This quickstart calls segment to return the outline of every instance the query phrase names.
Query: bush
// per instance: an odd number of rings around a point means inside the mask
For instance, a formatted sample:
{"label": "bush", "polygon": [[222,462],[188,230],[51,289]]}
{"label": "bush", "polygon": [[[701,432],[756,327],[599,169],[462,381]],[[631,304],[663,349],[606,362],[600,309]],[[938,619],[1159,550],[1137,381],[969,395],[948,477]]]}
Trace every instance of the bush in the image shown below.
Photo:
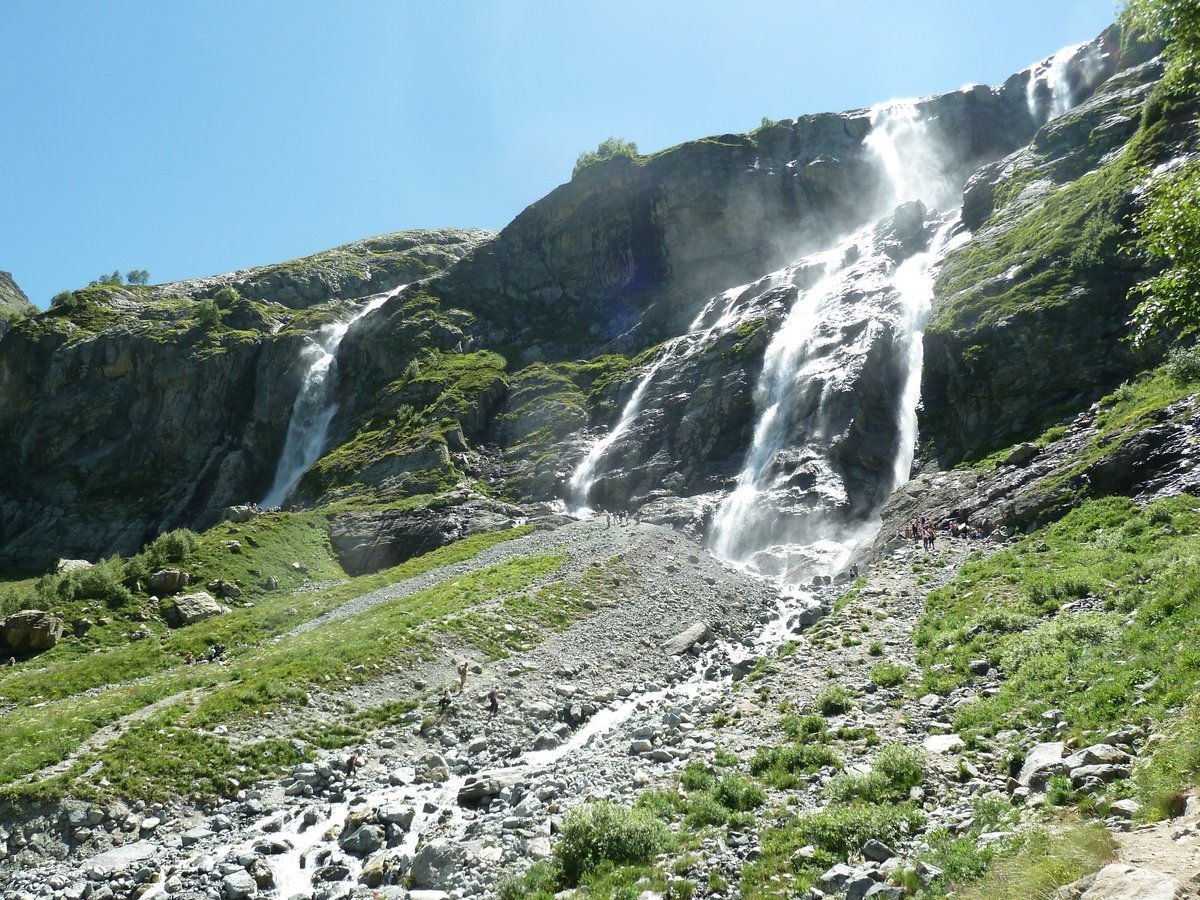
{"label": "bush", "polygon": [[718,783],[714,792],[715,799],[730,811],[743,812],[748,811],[762,805],[766,799],[765,793],[761,787],[740,775],[730,775],[725,777]]}
{"label": "bush", "polygon": [[926,776],[925,759],[921,751],[898,744],[891,744],[882,748],[870,772],[866,775],[843,775],[833,779],[826,788],[826,796],[833,801],[845,802],[860,800],[870,803],[884,803],[906,800],[910,789],[923,784]]}
{"label": "bush", "polygon": [[554,856],[562,871],[562,886],[575,887],[581,878],[605,862],[617,865],[644,864],[668,847],[671,837],[669,829],[660,821],[647,812],[603,801],[577,807],[568,814],[563,824],[561,837],[554,849]]}
{"label": "bush", "polygon": [[681,776],[681,783],[685,791],[692,792],[706,790],[711,787],[714,781],[713,773],[704,764],[694,761],[686,766]]}
{"label": "bush", "polygon": [[894,687],[904,682],[908,675],[909,669],[904,665],[885,662],[881,662],[872,668],[869,676],[872,682],[881,687]]}
{"label": "bush", "polygon": [[583,169],[601,161],[617,157],[635,158],[639,155],[636,143],[611,136],[601,142],[596,151],[580,153],[571,176],[575,177]]}
{"label": "bush", "polygon": [[45,576],[37,582],[37,591],[46,608],[57,603],[67,603],[77,601],[93,601],[102,602],[110,608],[117,610],[133,600],[132,594],[123,583],[125,576],[124,563],[118,555],[83,570]]}
{"label": "bush", "polygon": [[497,893],[499,900],[528,900],[539,895],[553,896],[557,891],[562,875],[561,869],[555,864],[547,861],[541,861],[534,863],[522,877],[511,876],[504,879],[497,885]]}
{"label": "bush", "polygon": [[143,548],[141,552],[130,558],[125,566],[125,580],[127,584],[146,580],[150,574],[165,567],[183,563],[196,545],[199,536],[185,527],[161,534]]}
{"label": "bush", "polygon": [[771,748],[759,748],[750,762],[751,773],[762,776],[768,783],[780,788],[792,787],[798,780],[798,775],[813,773],[825,767],[840,768],[841,763],[835,752],[829,747],[818,744],[794,744]]}
{"label": "bush", "polygon": [[848,689],[840,684],[835,683],[828,686],[816,700],[816,705],[821,714],[827,716],[848,712],[852,706],[852,696]]}
{"label": "bush", "polygon": [[1165,368],[1166,373],[1171,380],[1181,385],[1188,384],[1200,381],[1200,345],[1186,348],[1175,348],[1170,351]]}

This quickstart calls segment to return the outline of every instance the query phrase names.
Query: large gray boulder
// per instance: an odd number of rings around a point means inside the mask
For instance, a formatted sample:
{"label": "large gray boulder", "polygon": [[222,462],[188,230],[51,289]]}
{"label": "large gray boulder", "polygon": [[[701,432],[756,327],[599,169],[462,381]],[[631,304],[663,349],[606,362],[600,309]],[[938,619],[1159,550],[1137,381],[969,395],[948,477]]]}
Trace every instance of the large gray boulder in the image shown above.
{"label": "large gray boulder", "polygon": [[442,888],[456,869],[462,854],[462,850],[459,844],[443,839],[435,839],[424,844],[417,852],[412,864],[410,875],[412,886],[416,888]]}
{"label": "large gray boulder", "polygon": [[1017,780],[1023,786],[1039,791],[1044,790],[1047,782],[1051,777],[1067,774],[1068,768],[1063,757],[1064,744],[1061,740],[1036,745],[1028,753]]}
{"label": "large gray boulder", "polygon": [[150,593],[157,595],[171,595],[179,593],[190,581],[190,575],[178,569],[171,568],[160,570],[150,575],[147,579],[147,588]]}
{"label": "large gray boulder", "polygon": [[40,652],[52,648],[62,636],[63,623],[60,617],[42,610],[22,610],[9,616],[0,623],[0,641],[13,652],[18,654]]}
{"label": "large gray boulder", "polygon": [[174,628],[182,627],[217,616],[227,611],[207,590],[176,596],[171,602],[163,607],[163,615],[169,625]]}
{"label": "large gray boulder", "polygon": [[1081,900],[1174,900],[1179,894],[1182,886],[1174,878],[1157,871],[1137,867],[1122,863],[1113,863],[1063,889],[1065,897]]}
{"label": "large gray boulder", "polygon": [[706,643],[712,639],[711,630],[707,623],[697,622],[681,633],[665,642],[663,649],[666,654],[673,656],[680,655],[690,650],[694,645]]}
{"label": "large gray boulder", "polygon": [[83,559],[58,559],[53,567],[56,574],[67,574],[78,571],[84,571],[92,567],[92,563]]}

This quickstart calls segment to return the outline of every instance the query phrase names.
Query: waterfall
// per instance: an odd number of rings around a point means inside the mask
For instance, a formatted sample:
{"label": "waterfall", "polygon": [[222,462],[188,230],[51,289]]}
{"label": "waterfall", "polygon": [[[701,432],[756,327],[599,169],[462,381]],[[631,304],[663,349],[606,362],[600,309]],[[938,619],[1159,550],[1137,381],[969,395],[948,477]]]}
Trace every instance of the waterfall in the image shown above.
{"label": "waterfall", "polygon": [[[1026,88],[1026,103],[1035,122],[1043,123],[1059,117],[1074,106],[1074,96],[1069,79],[1069,67],[1085,44],[1080,44],[1064,48],[1031,69]],[[1086,80],[1092,81],[1088,58],[1080,59],[1081,72]]]}
{"label": "waterfall", "polygon": [[[667,342],[644,371],[616,423],[605,436],[594,442],[568,481],[569,507],[575,515],[588,516],[594,511],[588,506],[589,495],[598,478],[601,463],[609,460],[613,446],[626,434],[641,411],[646,392],[660,368],[669,360],[687,356],[701,348],[713,333],[732,324],[734,320],[733,312],[737,299],[750,286],[744,285],[727,291],[709,300],[689,325],[688,332]],[[711,324],[706,324],[720,303],[721,312]]]}
{"label": "waterfall", "polygon": [[338,407],[333,395],[336,385],[336,356],[340,344],[352,325],[381,306],[405,286],[401,286],[368,302],[348,320],[322,325],[301,351],[301,362],[305,369],[302,384],[294,402],[285,440],[272,485],[260,505],[268,508],[282,505],[298,481],[326,448],[329,427]]}
{"label": "waterfall", "polygon": [[[801,292],[768,347],[754,395],[757,417],[752,441],[731,493],[717,507],[709,532],[709,547],[717,556],[789,582],[845,566],[857,545],[874,534],[881,499],[907,479],[914,452],[924,323],[928,316],[937,265],[951,246],[957,217],[930,219],[922,200],[956,207],[959,185],[947,174],[938,148],[929,138],[917,103],[903,100],[872,109],[872,130],[865,142],[885,179],[879,209],[889,212],[805,262],[824,266],[824,277]],[[876,459],[883,474],[873,485],[861,471]],[[887,401],[891,420],[878,423],[876,406]]]}

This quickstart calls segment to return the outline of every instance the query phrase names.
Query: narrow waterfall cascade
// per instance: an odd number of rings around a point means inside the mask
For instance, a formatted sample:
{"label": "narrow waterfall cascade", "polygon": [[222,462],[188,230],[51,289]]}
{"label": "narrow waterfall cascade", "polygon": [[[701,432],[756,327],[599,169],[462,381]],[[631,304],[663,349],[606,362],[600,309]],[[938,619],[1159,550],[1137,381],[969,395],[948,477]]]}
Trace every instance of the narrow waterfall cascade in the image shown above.
{"label": "narrow waterfall cascade", "polygon": [[645,369],[613,428],[593,444],[568,481],[569,502],[568,507],[575,515],[586,517],[595,511],[588,505],[592,488],[602,475],[602,466],[612,463],[621,450],[617,445],[628,432],[641,411],[647,391],[659,370],[669,361],[683,359],[701,350],[714,335],[736,326],[742,319],[743,306],[738,301],[756,284],[773,283],[774,273],[752,285],[744,285],[730,289],[709,300],[690,324],[686,333],[667,342]]}
{"label": "narrow waterfall cascade", "polygon": [[[1026,89],[1026,100],[1031,116],[1039,123],[1050,121],[1069,111],[1074,106],[1075,93],[1069,80],[1071,65],[1080,54],[1085,52],[1086,45],[1080,44],[1064,48],[1031,69]],[[1090,59],[1085,55],[1079,61],[1078,69],[1089,85],[1093,78],[1094,66],[1089,65]]]}
{"label": "narrow waterfall cascade", "polygon": [[352,325],[377,309],[404,287],[402,286],[371,300],[347,320],[323,325],[306,344],[301,354],[301,361],[305,368],[302,384],[294,402],[283,449],[276,470],[274,481],[260,505],[268,508],[282,505],[303,474],[320,456],[327,444],[329,426],[338,409],[334,396],[336,386],[336,358],[339,346]]}

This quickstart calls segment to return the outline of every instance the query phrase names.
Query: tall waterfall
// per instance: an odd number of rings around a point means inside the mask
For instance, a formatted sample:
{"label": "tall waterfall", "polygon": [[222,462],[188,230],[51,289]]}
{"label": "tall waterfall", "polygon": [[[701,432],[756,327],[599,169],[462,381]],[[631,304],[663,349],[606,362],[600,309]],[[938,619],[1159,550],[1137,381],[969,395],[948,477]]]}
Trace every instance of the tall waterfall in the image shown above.
{"label": "tall waterfall", "polygon": [[[709,533],[709,546],[716,555],[788,581],[844,567],[857,544],[874,533],[877,508],[887,494],[907,478],[914,451],[921,359],[921,332],[929,312],[935,269],[950,244],[957,217],[930,221],[923,202],[955,206],[960,187],[944,169],[938,149],[928,138],[918,105],[904,100],[872,110],[872,130],[866,142],[886,180],[880,217],[817,257],[826,274],[815,285],[801,292],[767,349],[754,397],[758,412],[753,439],[734,488],[716,510]],[[891,447],[890,464],[871,486],[854,457],[854,440],[885,442]],[[881,413],[865,396],[865,380],[878,382],[873,393],[887,400],[891,422],[864,421]],[[915,252],[896,245],[925,240]],[[850,492],[853,481],[856,494],[875,499],[869,505]]]}
{"label": "tall waterfall", "polygon": [[283,449],[277,466],[273,484],[260,504],[268,508],[282,505],[303,474],[319,457],[326,447],[329,426],[338,408],[333,394],[336,386],[336,355],[341,342],[353,324],[375,310],[401,290],[403,286],[371,300],[347,320],[323,325],[306,344],[301,354],[301,363],[306,366],[301,388],[294,402]]}

